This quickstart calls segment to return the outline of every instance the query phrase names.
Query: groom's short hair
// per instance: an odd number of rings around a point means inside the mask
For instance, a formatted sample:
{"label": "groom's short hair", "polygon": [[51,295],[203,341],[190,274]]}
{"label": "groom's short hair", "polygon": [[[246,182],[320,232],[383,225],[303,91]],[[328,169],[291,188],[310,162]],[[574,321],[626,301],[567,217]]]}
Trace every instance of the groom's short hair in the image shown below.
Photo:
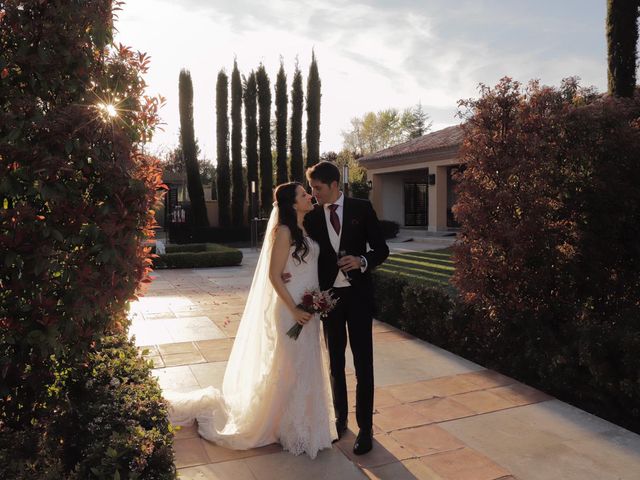
{"label": "groom's short hair", "polygon": [[316,180],[328,185],[335,181],[339,186],[340,180],[340,171],[335,163],[328,161],[320,161],[320,162],[310,167],[306,171],[307,180]]}

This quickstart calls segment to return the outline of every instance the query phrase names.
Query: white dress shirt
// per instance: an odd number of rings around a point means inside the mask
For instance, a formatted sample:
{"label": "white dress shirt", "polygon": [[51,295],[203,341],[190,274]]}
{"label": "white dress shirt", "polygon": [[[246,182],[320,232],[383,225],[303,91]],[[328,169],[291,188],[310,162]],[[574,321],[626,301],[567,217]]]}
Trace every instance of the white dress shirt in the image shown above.
{"label": "white dress shirt", "polygon": [[[331,209],[329,208],[332,204],[327,203],[323,205],[327,227],[331,244],[335,252],[338,254],[340,246],[341,236],[344,229],[343,224],[344,196],[341,191],[339,198],[332,205],[339,205],[335,210],[340,222],[340,232],[336,233],[330,220]],[[340,288],[347,287],[351,285],[347,278],[345,273],[339,270],[333,285],[334,288]],[[366,269],[366,260],[362,256],[363,262],[363,266],[360,268],[363,273]]]}

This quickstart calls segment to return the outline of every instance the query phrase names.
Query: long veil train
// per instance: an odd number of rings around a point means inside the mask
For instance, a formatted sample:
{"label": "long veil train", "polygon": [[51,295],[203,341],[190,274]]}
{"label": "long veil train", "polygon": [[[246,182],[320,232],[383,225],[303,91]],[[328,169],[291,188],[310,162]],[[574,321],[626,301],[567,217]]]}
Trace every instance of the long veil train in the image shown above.
{"label": "long veil train", "polygon": [[268,420],[263,416],[269,414],[260,404],[268,389],[276,387],[268,384],[267,377],[272,370],[277,339],[274,310],[276,305],[277,295],[269,279],[269,265],[273,244],[273,232],[277,224],[278,210],[274,204],[267,226],[263,245],[254,274],[249,294],[227,365],[221,391],[212,387],[188,392],[163,391],[163,395],[169,404],[170,421],[175,425],[190,425],[197,418],[199,432],[203,437],[230,448],[245,449],[277,441],[273,438],[259,438],[257,424]]}

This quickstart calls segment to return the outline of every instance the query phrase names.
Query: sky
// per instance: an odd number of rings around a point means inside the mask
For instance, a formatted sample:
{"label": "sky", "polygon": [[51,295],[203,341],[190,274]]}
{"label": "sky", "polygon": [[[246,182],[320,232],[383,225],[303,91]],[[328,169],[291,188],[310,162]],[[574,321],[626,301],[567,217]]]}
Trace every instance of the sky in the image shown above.
{"label": "sky", "polygon": [[273,86],[281,59],[287,72],[289,93],[296,60],[300,66],[305,87],[312,49],[316,53],[322,85],[321,124],[321,152],[342,149],[342,131],[348,130],[352,118],[391,107],[404,109],[420,102],[433,123],[432,131],[459,123],[456,113],[458,99],[478,97],[478,84],[494,85],[505,75],[524,82],[537,78],[547,85],[559,85],[564,77],[579,76],[584,86],[594,86],[600,91],[606,90],[606,50],[605,27],[606,2],[602,0],[376,0],[358,2],[343,0],[128,0],[116,23],[116,41],[151,55],[151,67],[146,77],[149,95],[161,94],[168,100],[161,112],[163,131],[157,131],[149,150],[160,156],[178,144],[178,76],[182,67],[190,70],[194,86],[195,133],[205,157],[215,162],[215,83],[218,72],[224,68],[229,75],[236,57],[241,74],[246,75],[261,63],[265,65]]}

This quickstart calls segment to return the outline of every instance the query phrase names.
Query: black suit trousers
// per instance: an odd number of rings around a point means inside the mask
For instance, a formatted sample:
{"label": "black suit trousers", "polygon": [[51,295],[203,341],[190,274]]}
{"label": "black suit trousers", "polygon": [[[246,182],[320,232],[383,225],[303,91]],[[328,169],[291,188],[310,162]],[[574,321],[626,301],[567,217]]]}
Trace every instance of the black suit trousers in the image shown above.
{"label": "black suit trousers", "polygon": [[353,356],[357,383],[356,392],[356,419],[360,429],[372,429],[372,424],[374,393],[373,355],[372,336],[372,312],[370,306],[364,304],[356,286],[332,289],[334,297],[339,298],[336,306],[323,321],[324,331],[328,347],[335,414],[338,422],[343,422],[347,420],[348,410],[348,404],[345,368],[345,354],[347,342],[347,333]]}

